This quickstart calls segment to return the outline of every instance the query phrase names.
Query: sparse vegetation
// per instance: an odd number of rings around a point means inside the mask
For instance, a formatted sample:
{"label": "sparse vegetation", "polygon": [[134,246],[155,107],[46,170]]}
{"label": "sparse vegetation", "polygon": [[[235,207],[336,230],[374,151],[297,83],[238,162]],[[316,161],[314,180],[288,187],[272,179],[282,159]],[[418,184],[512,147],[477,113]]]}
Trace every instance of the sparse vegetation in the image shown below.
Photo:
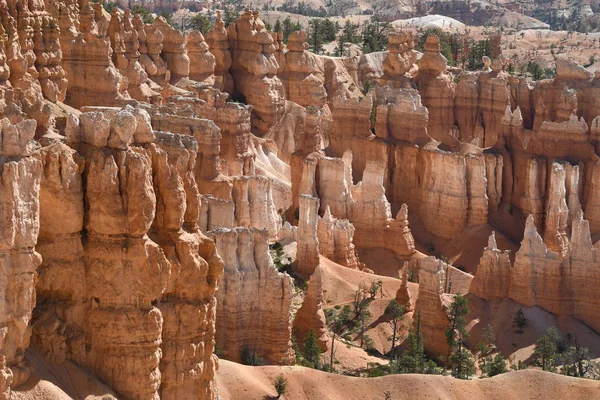
{"label": "sparse vegetation", "polygon": [[303,343],[304,349],[302,353],[303,361],[302,365],[312,368],[318,369],[322,369],[321,356],[321,351],[318,345],[317,338],[315,331],[311,329],[304,339]]}
{"label": "sparse vegetation", "polygon": [[102,4],[103,8],[109,13],[111,13],[114,9],[118,7],[116,2],[112,1],[103,1]]}
{"label": "sparse vegetation", "polygon": [[330,309],[326,314],[328,325],[332,335],[331,340],[329,371],[334,371],[334,366],[335,344],[337,338],[344,336],[355,329],[356,327],[351,316],[352,310],[348,304],[338,310]]}
{"label": "sparse vegetation", "polygon": [[397,302],[396,299],[391,299],[385,309],[385,314],[389,319],[389,323],[392,327],[391,347],[390,352],[393,358],[395,353],[395,348],[398,331],[399,325],[403,317],[404,311],[404,307]]}
{"label": "sparse vegetation", "polygon": [[190,28],[196,30],[200,31],[204,36],[212,29],[212,25],[208,17],[199,13],[191,17],[189,24]]}
{"label": "sparse vegetation", "polygon": [[242,351],[241,359],[243,364],[253,366],[257,366],[262,364],[262,358],[258,356],[256,348],[254,345],[251,349],[249,346],[245,346]]}
{"label": "sparse vegetation", "polygon": [[517,333],[523,333],[523,329],[526,327],[528,322],[522,308],[519,308],[513,320],[513,324],[517,327]]}
{"label": "sparse vegetation", "polygon": [[277,393],[277,399],[278,399],[287,392],[287,387],[288,383],[287,379],[284,378],[283,375],[279,375],[276,379],[274,383],[274,386]]}
{"label": "sparse vegetation", "polygon": [[448,366],[452,368],[452,375],[460,379],[468,379],[475,371],[475,364],[471,353],[465,346],[464,340],[470,336],[466,329],[466,316],[469,312],[468,307],[468,302],[467,298],[459,293],[457,293],[454,298],[447,315],[448,322],[448,326],[446,330],[446,339],[449,347],[447,360]]}
{"label": "sparse vegetation", "polygon": [[132,12],[135,16],[135,14],[139,14],[142,18],[145,24],[152,24],[154,21],[154,17],[153,17],[151,12],[146,8],[140,5],[137,5],[133,7]]}
{"label": "sparse vegetation", "polygon": [[501,353],[498,353],[494,356],[490,356],[482,372],[486,372],[488,377],[491,377],[507,372],[506,364],[506,360],[504,358]]}
{"label": "sparse vegetation", "polygon": [[364,54],[387,50],[387,39],[388,35],[392,29],[391,25],[388,23],[384,23],[377,21],[366,21],[362,27],[362,50]]}
{"label": "sparse vegetation", "polygon": [[541,367],[545,371],[556,371],[555,362],[557,354],[557,347],[558,333],[555,328],[549,328],[547,332],[538,339],[535,347],[534,354],[536,359],[535,363]]}

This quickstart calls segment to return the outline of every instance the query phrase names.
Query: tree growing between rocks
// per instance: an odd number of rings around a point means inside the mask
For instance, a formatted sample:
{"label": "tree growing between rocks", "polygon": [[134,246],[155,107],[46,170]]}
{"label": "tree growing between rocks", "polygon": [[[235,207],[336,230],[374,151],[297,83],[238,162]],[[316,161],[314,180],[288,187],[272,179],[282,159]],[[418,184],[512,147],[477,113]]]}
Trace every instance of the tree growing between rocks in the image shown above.
{"label": "tree growing between rocks", "polygon": [[364,337],[366,329],[366,325],[368,321],[372,316],[372,315],[368,308],[371,302],[372,302],[372,298],[366,296],[366,289],[365,285],[361,283],[355,293],[354,299],[352,304],[353,308],[354,315],[358,318],[359,322],[359,326],[360,346],[362,348],[364,344]]}
{"label": "tree growing between rocks", "polygon": [[581,345],[575,337],[571,344],[565,353],[564,357],[564,364],[561,372],[565,375],[579,377],[596,377],[598,369],[598,363],[592,361],[590,352],[588,348]]}
{"label": "tree growing between rocks", "polygon": [[384,51],[387,47],[387,39],[389,32],[393,29],[389,23],[382,23],[378,21],[371,22],[370,20],[364,23],[362,30],[362,50],[364,54],[375,52]]}
{"label": "tree growing between rocks", "polygon": [[332,333],[331,342],[330,356],[329,371],[332,372],[334,368],[335,343],[337,338],[344,336],[349,333],[354,329],[353,319],[351,318],[352,310],[349,305],[346,305],[339,310],[329,310],[326,316],[328,317],[328,327]]}
{"label": "tree growing between rocks", "polygon": [[466,379],[475,373],[475,364],[472,355],[466,347],[464,341],[470,336],[466,329],[466,316],[469,312],[468,307],[468,302],[467,298],[457,292],[447,314],[448,324],[446,331],[446,339],[449,346],[447,360],[447,365],[451,367],[453,376],[462,379]]}
{"label": "tree growing between rocks", "polygon": [[144,23],[147,24],[151,24],[154,22],[154,18],[151,12],[146,8],[140,5],[136,5],[132,10],[133,15],[138,14],[142,17]]}
{"label": "tree growing between rocks", "polygon": [[391,299],[387,305],[384,314],[389,318],[389,322],[392,327],[393,331],[391,339],[391,347],[390,352],[394,358],[394,353],[398,331],[399,325],[403,318],[404,311],[404,307],[397,302],[396,299]]}
{"label": "tree growing between rocks", "polygon": [[199,13],[193,16],[192,16],[190,20],[189,25],[191,29],[200,31],[204,36],[212,29],[212,25],[209,19],[204,15]]}
{"label": "tree growing between rocks", "polygon": [[416,322],[415,327],[410,329],[409,334],[406,340],[407,346],[397,363],[398,372],[403,373],[417,373],[424,374],[426,356],[423,343],[423,337],[421,331],[421,318],[420,311],[418,311],[416,317]]}
{"label": "tree growing between rocks", "polygon": [[523,308],[519,308],[513,320],[513,324],[517,327],[517,333],[523,333],[523,329],[527,326],[527,319],[522,309]]}
{"label": "tree growing between rocks", "polygon": [[308,367],[317,369],[321,369],[322,366],[321,361],[321,351],[318,345],[317,338],[315,331],[312,328],[307,334],[305,338],[303,343],[304,347],[302,354],[304,360],[303,365]]}

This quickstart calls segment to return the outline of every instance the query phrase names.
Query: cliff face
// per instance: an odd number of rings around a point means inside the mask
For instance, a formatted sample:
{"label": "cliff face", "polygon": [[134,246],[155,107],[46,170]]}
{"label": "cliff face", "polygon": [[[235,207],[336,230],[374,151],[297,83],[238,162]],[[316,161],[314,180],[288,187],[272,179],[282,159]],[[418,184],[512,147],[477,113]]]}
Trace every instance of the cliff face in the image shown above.
{"label": "cliff face", "polygon": [[573,218],[564,256],[558,254],[549,249],[535,227],[533,216],[529,216],[520,248],[512,265],[506,252],[498,250],[493,236],[490,237],[490,243],[485,250],[477,271],[470,287],[470,292],[479,297],[490,300],[500,300],[508,297],[520,304],[531,306],[538,306],[554,314],[573,315],[593,328],[598,329],[598,317],[592,305],[597,303],[597,296],[592,288],[597,284],[598,276],[593,266],[597,261],[596,249],[591,240],[588,221],[584,221],[580,212]]}
{"label": "cliff face", "polygon": [[[94,111],[82,114],[69,125],[68,142],[76,151],[60,144],[44,148],[40,154],[44,170],[40,201],[44,266],[38,282],[40,297],[39,316],[34,324],[35,344],[56,360],[68,359],[91,370],[126,398],[185,398],[196,392],[195,398],[214,398],[212,379],[216,365],[212,354],[216,305],[214,295],[223,268],[214,246],[198,229],[199,196],[194,174],[197,143],[182,136],[165,133],[141,132],[149,126],[138,125],[135,116],[127,111]],[[176,350],[182,346],[193,346],[203,350],[182,354]],[[64,218],[68,212],[75,218]]]}
{"label": "cliff face", "polygon": [[29,376],[29,370],[23,361],[24,353],[30,342],[32,311],[36,301],[35,286],[37,270],[41,262],[41,256],[35,249],[40,229],[40,183],[42,175],[42,163],[32,155],[36,123],[31,120],[25,120],[13,126],[7,119],[3,119],[0,139],[0,221],[2,221],[0,231],[0,265],[2,269],[1,290],[3,301],[0,323],[4,332],[1,348],[0,396],[6,399],[10,398],[10,385],[16,386],[25,382]]}
{"label": "cliff face", "polygon": [[290,311],[294,285],[289,275],[278,272],[268,251],[268,231],[254,229],[236,228],[232,230],[215,230],[213,233],[219,254],[223,255],[225,268],[223,280],[217,294],[217,325],[216,342],[226,358],[238,362],[247,361],[246,357],[255,355],[275,363],[294,364],[295,358],[291,345]]}
{"label": "cliff face", "polygon": [[254,128],[258,134],[264,134],[272,127],[281,114],[285,95],[281,80],[276,76],[279,66],[275,54],[277,48],[273,36],[267,31],[258,17],[258,12],[246,11],[242,16],[227,28],[229,42],[233,60],[231,68],[233,76],[236,82],[236,90],[244,96],[247,102],[253,106],[253,113],[255,117],[252,122]]}
{"label": "cliff face", "polygon": [[419,295],[415,306],[416,310],[420,312],[421,318],[421,329],[423,337],[423,343],[428,352],[436,356],[447,354],[448,346],[446,341],[442,340],[447,324],[446,313],[440,296],[444,293],[445,269],[442,261],[438,260],[434,257],[427,257],[420,262],[418,274],[419,280]]}

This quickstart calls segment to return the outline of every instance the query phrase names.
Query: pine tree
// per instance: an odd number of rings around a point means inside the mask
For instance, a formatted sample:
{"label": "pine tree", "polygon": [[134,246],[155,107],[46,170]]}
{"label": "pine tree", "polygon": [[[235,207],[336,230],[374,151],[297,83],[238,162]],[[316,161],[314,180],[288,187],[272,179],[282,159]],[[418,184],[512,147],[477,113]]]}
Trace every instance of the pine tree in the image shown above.
{"label": "pine tree", "polygon": [[189,24],[190,28],[196,30],[200,31],[204,36],[211,30],[212,26],[209,19],[204,15],[199,13],[191,17]]}
{"label": "pine tree", "polygon": [[360,346],[362,349],[364,342],[364,335],[366,328],[366,324],[369,319],[372,315],[368,308],[372,300],[371,298],[367,297],[366,293],[366,289],[365,285],[361,283],[355,293],[353,304],[353,312],[355,316],[359,321],[359,334],[361,339]]}
{"label": "pine tree", "polygon": [[237,19],[237,15],[232,7],[227,6],[224,10],[223,20],[225,27],[227,27],[233,22]]}
{"label": "pine tree", "polygon": [[449,347],[447,360],[449,365],[453,367],[453,375],[461,379],[465,379],[474,373],[474,362],[471,353],[465,348],[464,341],[469,335],[466,329],[466,316],[469,312],[468,307],[468,299],[459,293],[454,296],[454,300],[448,312],[447,317],[449,323],[446,332],[446,339]]}
{"label": "pine tree", "polygon": [[504,358],[501,353],[497,353],[494,357],[489,357],[486,367],[487,375],[490,377],[501,374],[507,372],[506,364],[506,360]]}
{"label": "pine tree", "polygon": [[145,24],[151,24],[154,22],[154,18],[149,10],[144,7],[140,5],[136,5],[133,9],[132,11],[134,15],[139,14],[142,18]]}
{"label": "pine tree", "polygon": [[284,375],[279,375],[275,381],[274,384],[275,389],[277,393],[277,397],[276,398],[278,399],[287,392],[287,387],[288,381],[282,376]]}
{"label": "pine tree", "polygon": [[392,299],[386,307],[385,311],[385,315],[389,318],[389,322],[392,327],[393,331],[392,336],[391,350],[392,356],[394,353],[395,347],[398,330],[399,325],[403,317],[404,311],[404,307],[397,302],[396,299]]}
{"label": "pine tree", "polygon": [[549,328],[546,334],[542,335],[535,345],[534,354],[537,359],[537,361],[544,371],[555,371],[555,361],[557,354],[556,334],[553,328]]}
{"label": "pine tree", "polygon": [[397,363],[399,372],[402,373],[417,373],[424,374],[425,355],[421,330],[421,320],[420,311],[418,311],[416,318],[416,327],[410,329],[406,342],[407,346],[405,350]]}
{"label": "pine tree", "polygon": [[387,48],[387,37],[392,27],[387,23],[381,23],[377,21],[375,22],[365,22],[362,31],[362,49],[365,54],[374,52],[383,51]]}
{"label": "pine tree", "polygon": [[523,328],[527,326],[527,318],[526,318],[522,308],[519,308],[513,320],[514,325],[516,325],[517,329],[517,333],[523,333]]}
{"label": "pine tree", "polygon": [[160,14],[159,16],[163,17],[169,25],[173,26],[173,16],[170,12],[163,10]]}
{"label": "pine tree", "polygon": [[315,18],[309,21],[308,37],[308,41],[309,47],[312,52],[316,54],[321,54],[323,51],[323,42],[324,44],[323,29],[324,27],[321,20]]}
{"label": "pine tree", "polygon": [[275,26],[274,24],[273,31],[276,32],[282,32],[282,27],[279,17],[276,21]]}
{"label": "pine tree", "polygon": [[283,34],[283,39],[284,43],[287,43],[287,41],[291,33],[295,31],[299,31],[302,30],[302,26],[299,22],[295,22],[295,23],[291,21],[290,17],[286,17],[281,25],[281,30]]}
{"label": "pine tree", "polygon": [[590,350],[586,347],[582,347],[580,343],[575,339],[574,344],[568,348],[564,356],[565,364],[562,369],[561,372],[566,375],[578,377],[586,377],[592,368],[593,370],[594,364],[591,360]]}
{"label": "pine tree", "polygon": [[318,345],[317,338],[315,331],[311,329],[306,336],[303,343],[304,345],[303,357],[305,361],[304,365],[311,368],[320,369],[321,367],[321,361],[320,357],[321,355],[321,351]]}
{"label": "pine tree", "polygon": [[349,305],[345,305],[342,309],[337,312],[332,310],[328,323],[328,325],[332,333],[331,339],[330,360],[329,369],[331,373],[334,369],[335,340],[339,337],[343,336],[349,332],[354,328],[351,316],[352,311]]}

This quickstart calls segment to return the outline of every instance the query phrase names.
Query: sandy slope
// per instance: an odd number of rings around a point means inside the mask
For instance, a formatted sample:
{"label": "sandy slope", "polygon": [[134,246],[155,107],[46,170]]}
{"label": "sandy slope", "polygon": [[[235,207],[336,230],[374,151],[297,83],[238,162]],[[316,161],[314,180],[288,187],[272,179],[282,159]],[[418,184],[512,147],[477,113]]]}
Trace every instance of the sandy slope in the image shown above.
{"label": "sandy slope", "polygon": [[[323,290],[325,301],[324,308],[351,303],[360,284],[364,284],[369,288],[372,281],[382,280],[383,285],[382,294],[378,293],[375,300],[370,303],[369,310],[372,315],[369,321],[366,333],[373,340],[375,349],[382,354],[390,350],[390,339],[392,332],[392,328],[384,314],[385,309],[390,299],[395,299],[397,291],[401,285],[400,279],[367,273],[347,268],[333,262],[321,256],[321,265],[323,277]],[[369,356],[364,350],[358,347],[343,344],[336,348],[335,357],[340,363],[337,367],[348,370],[354,370],[358,368],[366,368],[368,363],[377,362],[382,364],[388,361]],[[412,318],[412,313],[408,313],[402,322],[399,337],[399,343],[407,335]],[[418,289],[417,284],[409,283],[409,288],[415,300]],[[357,335],[352,342],[357,346],[360,342]],[[329,351],[322,356],[324,360],[329,360]]]}
{"label": "sandy slope", "polygon": [[28,349],[25,358],[27,363],[33,371],[29,380],[24,384],[12,390],[11,395],[11,400],[67,400],[71,399],[84,400],[113,400],[117,398],[109,387],[105,385],[86,371],[78,367],[68,360],[61,365],[52,364],[46,361],[32,350]]}
{"label": "sandy slope", "polygon": [[272,381],[281,373],[288,379],[288,393],[281,399],[292,400],[316,400],[385,399],[385,391],[389,391],[393,400],[409,399],[413,400],[426,399],[459,399],[463,400],[490,399],[506,400],[511,399],[525,400],[530,399],[567,399],[571,400],[596,399],[600,398],[600,382],[567,377],[532,369],[508,373],[489,379],[463,381],[444,376],[420,375],[396,375],[377,378],[358,378],[331,374],[302,367],[249,367],[223,360],[216,378],[222,400],[246,400],[274,398],[275,394]]}

